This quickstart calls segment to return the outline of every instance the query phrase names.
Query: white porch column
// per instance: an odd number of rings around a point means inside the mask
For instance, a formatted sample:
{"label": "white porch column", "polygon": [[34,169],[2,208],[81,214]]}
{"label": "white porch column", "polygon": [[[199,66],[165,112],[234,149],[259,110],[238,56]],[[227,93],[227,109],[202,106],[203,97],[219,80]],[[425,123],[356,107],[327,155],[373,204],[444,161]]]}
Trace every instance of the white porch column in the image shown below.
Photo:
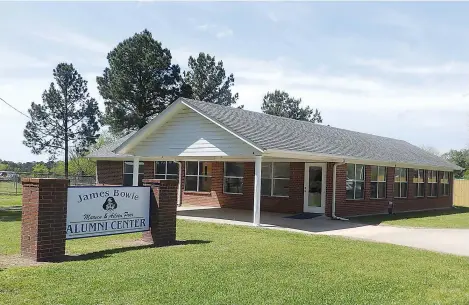
{"label": "white porch column", "polygon": [[133,186],[138,186],[139,170],[139,157],[137,156],[136,155],[133,159]]}
{"label": "white porch column", "polygon": [[182,162],[177,162],[178,166],[178,180],[177,201],[177,205],[180,206],[182,205],[182,195],[181,197],[182,189],[182,166],[185,164]]}
{"label": "white porch column", "polygon": [[261,189],[261,176],[262,160],[262,156],[256,156],[255,159],[255,174],[254,193],[253,224],[255,226],[259,226],[260,224],[260,211]]}

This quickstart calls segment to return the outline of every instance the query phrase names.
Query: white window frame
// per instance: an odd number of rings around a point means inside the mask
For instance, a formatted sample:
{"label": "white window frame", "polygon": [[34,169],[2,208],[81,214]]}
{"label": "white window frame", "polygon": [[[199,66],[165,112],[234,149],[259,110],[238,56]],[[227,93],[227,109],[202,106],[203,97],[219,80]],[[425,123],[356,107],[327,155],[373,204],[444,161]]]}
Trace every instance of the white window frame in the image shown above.
{"label": "white window frame", "polygon": [[290,181],[290,177],[288,178],[274,178],[274,167],[276,163],[288,163],[289,165],[289,169],[291,172],[291,163],[289,162],[261,162],[264,164],[271,164],[271,174],[270,178],[262,178],[261,176],[261,180],[263,179],[267,179],[271,180],[270,187],[270,194],[268,195],[263,195],[261,196],[272,197],[289,198],[290,196],[290,186],[288,190],[289,195],[285,196],[286,195],[277,195],[273,194],[274,190],[274,180],[286,180]]}
{"label": "white window frame", "polygon": [[[196,191],[192,190],[186,190],[186,184],[187,186],[186,179],[184,179],[184,192],[191,192],[208,193],[212,191],[200,191],[200,183],[199,178],[202,177],[207,177],[212,178],[212,176],[210,175],[203,175],[199,174],[200,172],[200,164],[203,162],[209,162],[207,161],[186,161],[185,164],[185,173],[184,178],[189,177],[197,177],[197,189]],[[188,162],[197,162],[197,174],[195,175],[191,174],[187,174],[187,166]]]}
{"label": "white window frame", "polygon": [[[133,179],[133,169],[132,172],[128,173],[125,172],[125,167],[126,169],[125,163],[128,162],[132,163],[132,167],[133,165],[133,161],[123,161],[123,170],[122,185],[124,185],[125,177],[125,175],[131,175]],[[143,161],[139,161],[139,175],[144,175],[144,168],[142,172],[140,172],[140,166],[142,165],[144,167],[144,163]]]}
{"label": "white window frame", "polygon": [[[429,187],[429,193],[427,197],[434,198],[438,197],[438,175],[438,171],[434,170],[427,170],[427,183]],[[429,173],[434,173],[435,182],[430,182],[430,176],[434,176]],[[432,195],[433,185],[434,184],[436,184],[437,185],[436,189],[436,193]]]}
{"label": "white window frame", "polygon": [[[372,165],[370,169],[371,173],[371,178],[373,175],[372,176],[373,167],[376,167],[377,171],[377,178],[378,180],[374,181],[375,180],[370,179],[371,184],[374,183],[378,184],[377,185],[376,190],[377,188],[377,197],[373,197],[373,196],[371,193],[371,188],[370,191],[370,198],[373,199],[386,199],[387,185],[387,167],[383,166],[378,166]],[[384,183],[385,187],[385,193],[383,197],[380,197],[379,190],[379,183]],[[384,168],[384,179],[385,180],[381,181],[379,179],[379,172],[380,168]]]}
{"label": "white window frame", "polygon": [[[350,181],[354,183],[353,192],[353,198],[347,198],[347,194],[346,196],[346,200],[364,200],[365,196],[365,186],[366,166],[363,164],[348,163],[347,166],[352,165],[354,166],[354,179],[348,179],[347,175],[348,171],[348,168],[346,171],[346,182]],[[363,197],[357,198],[355,196],[355,190],[356,182],[361,182],[363,186]],[[357,165],[362,166],[363,166],[363,180],[359,179],[355,179],[357,178]]]}
{"label": "white window frame", "polygon": [[[156,177],[156,175],[164,175],[165,178],[163,179],[168,180],[178,180],[178,178],[179,174],[167,174],[168,170],[167,166],[168,164],[168,162],[172,162],[174,161],[155,161],[154,164],[154,177]],[[157,162],[165,162],[165,172],[164,174],[160,173],[157,173]],[[174,162],[178,167],[178,172],[179,170],[179,164],[176,162]],[[168,176],[174,177],[176,178],[170,179],[168,178]]]}
{"label": "white window frame", "polygon": [[[449,185],[450,173],[448,172],[441,172],[443,173],[443,177],[440,179],[440,183],[442,187],[441,188],[442,191],[441,196],[442,196],[446,197],[450,195],[450,188],[449,190],[450,183]],[[447,193],[445,195],[445,191],[446,189]]]}
{"label": "white window frame", "polygon": [[[223,193],[228,194],[234,194],[236,195],[243,194],[244,188],[244,162],[224,162],[224,168],[223,187]],[[226,184],[225,185],[226,178],[233,179],[241,179],[242,183],[242,189],[243,191],[239,193],[233,192],[227,192],[225,188]],[[228,163],[238,163],[242,165],[243,169],[243,176],[227,176],[226,173],[226,164]]]}
{"label": "white window frame", "polygon": [[[397,169],[404,169],[406,174],[406,181],[404,182],[400,181],[398,182],[394,181],[394,186],[395,188],[397,182],[399,185],[399,196],[393,197],[396,198],[402,199],[404,198],[408,198],[409,188],[408,181],[409,183],[409,172],[408,168],[403,168],[397,167],[396,166],[395,171],[397,171]],[[402,184],[406,184],[407,186],[407,191],[405,195],[406,196],[402,196]],[[396,174],[396,172],[394,176],[395,178]],[[400,178],[400,175],[399,176]]]}
{"label": "white window frame", "polygon": [[[415,197],[418,198],[424,198],[426,190],[425,189],[425,170],[421,169],[415,169],[413,170],[417,172],[417,182],[414,182],[416,186],[415,193]],[[423,186],[423,196],[419,196],[419,191]],[[423,175],[423,177],[420,176],[420,171],[422,171]],[[422,182],[419,182],[420,179],[422,179]]]}

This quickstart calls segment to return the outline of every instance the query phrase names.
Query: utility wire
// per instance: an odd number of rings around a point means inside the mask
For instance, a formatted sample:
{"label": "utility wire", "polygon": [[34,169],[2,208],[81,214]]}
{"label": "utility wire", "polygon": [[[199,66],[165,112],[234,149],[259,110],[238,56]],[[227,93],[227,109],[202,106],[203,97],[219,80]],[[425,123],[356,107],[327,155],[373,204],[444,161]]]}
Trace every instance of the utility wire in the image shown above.
{"label": "utility wire", "polygon": [[17,112],[26,117],[29,119],[31,119],[31,117],[23,112],[19,110],[12,105],[7,102],[2,98],[0,96],[0,100],[2,101],[8,106]]}
{"label": "utility wire", "polygon": [[[30,116],[19,110],[12,105],[7,102],[2,98],[0,96],[0,100],[2,101],[8,106],[14,110],[27,118],[32,120]],[[84,137],[87,138],[97,139],[100,137]],[[33,121],[32,123],[34,124]]]}

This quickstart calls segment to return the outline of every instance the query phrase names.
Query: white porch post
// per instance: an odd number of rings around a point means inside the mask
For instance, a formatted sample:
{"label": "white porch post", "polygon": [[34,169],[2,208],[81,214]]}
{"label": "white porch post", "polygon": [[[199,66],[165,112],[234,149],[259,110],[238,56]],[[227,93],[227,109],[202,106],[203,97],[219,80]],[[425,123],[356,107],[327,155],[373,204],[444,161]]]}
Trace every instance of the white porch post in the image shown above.
{"label": "white porch post", "polygon": [[255,226],[259,226],[260,224],[260,211],[261,189],[261,178],[262,160],[262,156],[256,156],[255,159],[255,177],[254,190],[254,194],[253,225]]}
{"label": "white porch post", "polygon": [[133,186],[138,186],[139,179],[139,157],[137,156],[136,155],[133,159]]}
{"label": "white porch post", "polygon": [[181,203],[182,197],[181,195],[182,191],[182,170],[183,162],[177,162],[178,164],[178,180],[177,201],[177,205],[180,206],[182,205],[182,201]]}

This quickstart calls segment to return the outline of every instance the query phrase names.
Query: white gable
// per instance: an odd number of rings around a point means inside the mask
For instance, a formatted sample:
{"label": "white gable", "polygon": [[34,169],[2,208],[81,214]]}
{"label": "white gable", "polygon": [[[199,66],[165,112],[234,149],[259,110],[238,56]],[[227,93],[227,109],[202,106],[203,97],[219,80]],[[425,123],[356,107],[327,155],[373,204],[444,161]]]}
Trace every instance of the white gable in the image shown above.
{"label": "white gable", "polygon": [[256,149],[252,147],[222,128],[185,106],[172,117],[172,118],[149,135],[134,147],[129,153],[143,157],[167,157],[184,156],[188,157],[211,156],[252,156]]}

